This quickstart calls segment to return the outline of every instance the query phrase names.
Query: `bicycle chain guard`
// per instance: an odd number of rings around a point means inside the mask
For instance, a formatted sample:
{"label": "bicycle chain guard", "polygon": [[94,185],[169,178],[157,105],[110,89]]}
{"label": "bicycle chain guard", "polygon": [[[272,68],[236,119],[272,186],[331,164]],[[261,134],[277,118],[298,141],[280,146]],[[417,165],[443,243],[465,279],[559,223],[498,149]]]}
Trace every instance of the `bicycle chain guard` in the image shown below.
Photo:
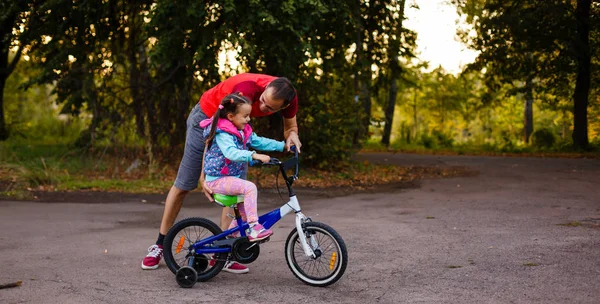
{"label": "bicycle chain guard", "polygon": [[250,263],[256,260],[260,253],[260,248],[258,243],[254,242],[249,242],[247,238],[240,238],[234,242],[232,249],[232,255],[235,260],[241,263],[246,264]]}

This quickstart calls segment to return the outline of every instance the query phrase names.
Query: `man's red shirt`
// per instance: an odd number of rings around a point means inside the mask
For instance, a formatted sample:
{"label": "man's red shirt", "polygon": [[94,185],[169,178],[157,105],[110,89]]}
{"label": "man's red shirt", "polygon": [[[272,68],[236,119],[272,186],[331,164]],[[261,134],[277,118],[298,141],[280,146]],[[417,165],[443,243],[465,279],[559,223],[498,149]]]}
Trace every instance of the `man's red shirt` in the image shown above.
{"label": "man's red shirt", "polygon": [[[260,103],[259,98],[265,90],[266,86],[277,77],[262,74],[244,73],[231,77],[205,92],[200,99],[199,103],[202,110],[208,117],[212,117],[216,111],[222,99],[227,95],[232,93],[241,92],[246,97],[252,101],[252,108],[251,117],[257,117],[266,116],[272,113],[263,113],[260,109]],[[292,118],[296,115],[298,107],[297,95],[291,102],[288,107],[281,111],[284,118]]]}

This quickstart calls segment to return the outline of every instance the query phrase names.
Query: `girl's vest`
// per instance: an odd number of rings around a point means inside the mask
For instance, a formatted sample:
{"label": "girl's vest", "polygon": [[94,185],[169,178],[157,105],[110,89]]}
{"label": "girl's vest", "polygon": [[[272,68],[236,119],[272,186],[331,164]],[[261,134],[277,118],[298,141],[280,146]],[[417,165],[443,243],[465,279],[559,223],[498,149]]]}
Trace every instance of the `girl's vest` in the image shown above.
{"label": "girl's vest", "polygon": [[[226,158],[214,139],[208,149],[205,148],[204,169],[205,174],[211,176],[238,176],[242,174],[244,169],[244,162],[234,162]],[[252,128],[248,123],[243,130],[243,139],[239,130],[228,120],[222,118],[218,120],[216,133],[227,133],[233,136],[236,147],[241,150],[247,150],[247,143],[249,140],[252,133]],[[207,119],[200,122],[200,127],[204,128],[204,138],[208,137],[212,126],[211,123],[213,119]]]}

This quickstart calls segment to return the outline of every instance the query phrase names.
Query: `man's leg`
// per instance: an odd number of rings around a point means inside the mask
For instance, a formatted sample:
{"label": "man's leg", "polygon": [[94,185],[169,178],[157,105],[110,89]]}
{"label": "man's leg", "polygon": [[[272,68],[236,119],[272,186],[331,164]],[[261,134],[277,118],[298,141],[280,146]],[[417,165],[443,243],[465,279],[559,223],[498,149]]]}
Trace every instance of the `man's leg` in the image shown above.
{"label": "man's leg", "polygon": [[233,209],[228,207],[223,207],[220,224],[221,229],[224,231],[228,229],[233,220],[229,215],[234,216],[235,216],[234,213]]}
{"label": "man's leg", "polygon": [[173,224],[181,208],[183,200],[188,192],[197,188],[201,170],[202,170],[202,164],[204,145],[203,129],[199,125],[200,121],[207,118],[205,114],[201,111],[197,104],[191,111],[187,121],[186,139],[183,157],[182,158],[176,180],[170,190],[166,199],[158,237],[156,243],[149,248],[147,254],[142,263],[142,269],[156,269],[162,257],[162,253],[163,249],[162,244],[166,234]]}
{"label": "man's leg", "polygon": [[164,211],[159,232],[163,235],[166,235],[173,224],[181,208],[183,200],[189,191],[182,190],[173,185],[170,190],[166,199],[165,203],[165,207]]}

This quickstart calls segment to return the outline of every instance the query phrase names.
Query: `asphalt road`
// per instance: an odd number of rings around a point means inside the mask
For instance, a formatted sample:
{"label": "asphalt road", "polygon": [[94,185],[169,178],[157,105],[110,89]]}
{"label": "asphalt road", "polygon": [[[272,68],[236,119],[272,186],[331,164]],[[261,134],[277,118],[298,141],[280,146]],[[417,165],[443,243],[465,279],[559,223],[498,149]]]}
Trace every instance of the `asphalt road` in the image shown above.
{"label": "asphalt road", "polygon": [[[349,264],[345,275],[338,283],[326,288],[310,287],[295,278],[287,267],[283,252],[285,240],[294,223],[291,215],[276,224],[271,242],[262,245],[260,258],[250,265],[250,274],[236,275],[223,272],[208,282],[196,284],[192,289],[181,289],[163,262],[158,270],[144,271],[139,267],[147,248],[155,241],[163,207],[160,203],[164,196],[120,196],[99,194],[66,198],[59,202],[32,202],[0,201],[0,285],[21,280],[22,286],[0,290],[0,303],[229,303],[233,301],[247,303],[600,303],[600,160],[410,155],[400,154],[367,154],[358,157],[378,162],[406,165],[467,166],[481,173],[476,176],[423,181],[418,188],[377,190],[343,197],[331,197],[308,191],[298,195],[304,213],[335,228],[345,240],[349,253]],[[186,201],[180,217],[201,216],[217,221],[221,209],[196,195]],[[259,202],[260,213],[276,208],[280,205],[274,195],[264,195]]]}

